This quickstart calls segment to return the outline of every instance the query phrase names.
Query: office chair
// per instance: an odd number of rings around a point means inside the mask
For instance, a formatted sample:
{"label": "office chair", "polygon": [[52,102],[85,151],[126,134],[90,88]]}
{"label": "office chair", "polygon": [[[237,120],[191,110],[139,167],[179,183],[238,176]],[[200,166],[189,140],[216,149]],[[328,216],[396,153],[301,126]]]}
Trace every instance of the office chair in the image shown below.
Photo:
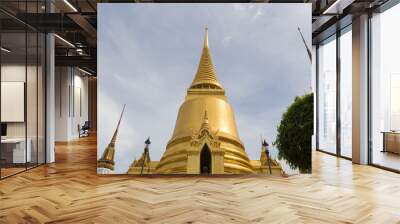
{"label": "office chair", "polygon": [[87,137],[89,134],[90,124],[89,126],[89,121],[85,121],[85,122],[83,126],[79,128],[80,125],[78,125],[79,131],[79,138],[82,137]]}

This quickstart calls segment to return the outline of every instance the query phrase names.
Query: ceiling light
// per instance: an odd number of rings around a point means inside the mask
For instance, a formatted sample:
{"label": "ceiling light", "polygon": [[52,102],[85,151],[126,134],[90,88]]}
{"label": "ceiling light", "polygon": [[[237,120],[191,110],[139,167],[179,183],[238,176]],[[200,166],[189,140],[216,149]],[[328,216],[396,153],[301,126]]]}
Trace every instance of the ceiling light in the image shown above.
{"label": "ceiling light", "polygon": [[64,3],[68,5],[74,12],[78,12],[78,11],[68,0],[64,0]]}
{"label": "ceiling light", "polygon": [[75,48],[75,45],[65,39],[60,36],[56,34],[53,35],[68,45],[73,48]]}
{"label": "ceiling light", "polygon": [[78,54],[79,55],[83,55],[84,54],[83,49],[79,48],[77,48],[76,51]]}
{"label": "ceiling light", "polygon": [[7,53],[10,53],[12,51],[4,47],[1,47],[1,51],[3,51]]}

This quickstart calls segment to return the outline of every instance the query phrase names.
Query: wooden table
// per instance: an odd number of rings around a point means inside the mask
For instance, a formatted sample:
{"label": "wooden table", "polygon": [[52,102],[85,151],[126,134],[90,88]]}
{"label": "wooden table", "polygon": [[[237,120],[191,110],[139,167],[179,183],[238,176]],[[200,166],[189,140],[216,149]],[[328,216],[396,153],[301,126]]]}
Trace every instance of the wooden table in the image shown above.
{"label": "wooden table", "polygon": [[398,154],[400,154],[400,132],[398,131],[395,132],[391,131],[384,131],[383,134],[383,151],[381,152],[390,152]]}
{"label": "wooden table", "polygon": [[6,139],[1,139],[2,151],[2,157],[1,159],[5,160],[5,163],[19,164],[27,162],[31,162],[31,145],[32,143],[30,138],[26,138],[27,144],[28,142],[27,147],[25,147],[26,143],[24,138],[4,138]]}

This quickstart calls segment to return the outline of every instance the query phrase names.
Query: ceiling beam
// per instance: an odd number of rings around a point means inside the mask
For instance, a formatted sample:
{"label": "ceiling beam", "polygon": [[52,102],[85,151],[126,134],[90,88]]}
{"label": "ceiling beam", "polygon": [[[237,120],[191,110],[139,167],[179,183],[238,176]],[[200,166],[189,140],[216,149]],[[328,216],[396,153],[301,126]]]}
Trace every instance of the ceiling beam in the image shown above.
{"label": "ceiling beam", "polygon": [[95,40],[90,43],[91,46],[96,46],[97,31],[96,28],[91,25],[86,18],[79,14],[68,14],[68,17],[78,25],[82,28],[82,30],[91,38],[87,38],[87,41]]}
{"label": "ceiling beam", "polygon": [[96,71],[97,65],[97,61],[95,57],[87,56],[55,56],[55,65],[58,66],[72,66],[87,67],[94,71]]}

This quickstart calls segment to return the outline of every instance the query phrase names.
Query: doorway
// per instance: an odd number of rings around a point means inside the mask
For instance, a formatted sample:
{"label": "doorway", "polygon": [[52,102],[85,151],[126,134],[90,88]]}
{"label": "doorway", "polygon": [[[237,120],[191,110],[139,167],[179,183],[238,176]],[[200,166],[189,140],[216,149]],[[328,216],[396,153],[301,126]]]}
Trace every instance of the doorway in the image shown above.
{"label": "doorway", "polygon": [[211,174],[212,172],[211,167],[211,153],[207,144],[205,144],[202,149],[200,155],[200,174]]}

